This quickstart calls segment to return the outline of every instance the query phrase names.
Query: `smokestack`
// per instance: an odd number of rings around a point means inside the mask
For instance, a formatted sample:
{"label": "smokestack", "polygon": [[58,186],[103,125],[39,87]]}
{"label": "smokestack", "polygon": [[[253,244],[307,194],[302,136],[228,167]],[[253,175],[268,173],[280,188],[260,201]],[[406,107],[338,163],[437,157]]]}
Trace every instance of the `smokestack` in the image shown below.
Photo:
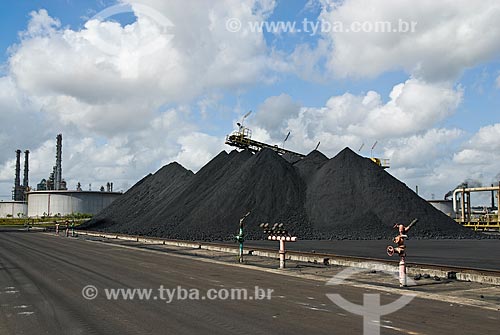
{"label": "smokestack", "polygon": [[62,134],[58,134],[56,138],[57,139],[56,150],[56,162],[54,180],[54,189],[59,191],[61,187],[62,175]]}
{"label": "smokestack", "polygon": [[14,187],[13,200],[15,201],[19,201],[20,195],[19,193],[20,189],[20,160],[21,150],[17,149],[19,150],[16,150],[16,158],[15,177]]}
{"label": "smokestack", "polygon": [[27,191],[29,186],[29,155],[30,151],[26,149],[25,154],[24,171],[23,186],[25,191]]}

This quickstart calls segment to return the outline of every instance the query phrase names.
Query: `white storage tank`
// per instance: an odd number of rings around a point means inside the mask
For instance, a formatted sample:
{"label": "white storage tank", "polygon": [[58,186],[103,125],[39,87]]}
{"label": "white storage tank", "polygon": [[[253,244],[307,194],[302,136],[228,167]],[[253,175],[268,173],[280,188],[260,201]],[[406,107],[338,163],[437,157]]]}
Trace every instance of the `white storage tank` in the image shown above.
{"label": "white storage tank", "polygon": [[428,200],[428,202],[436,208],[444,213],[454,219],[456,218],[456,214],[453,209],[453,204],[452,200]]}
{"label": "white storage tank", "polygon": [[24,217],[27,215],[27,211],[28,207],[26,203],[27,202],[17,201],[0,201],[0,218],[15,218]]}
{"label": "white storage tank", "polygon": [[33,217],[52,216],[59,215],[63,216],[76,213],[87,214],[96,214],[109,205],[115,200],[123,194],[116,192],[84,191],[52,190],[50,191],[35,191],[27,193],[28,204],[27,213],[28,217]]}

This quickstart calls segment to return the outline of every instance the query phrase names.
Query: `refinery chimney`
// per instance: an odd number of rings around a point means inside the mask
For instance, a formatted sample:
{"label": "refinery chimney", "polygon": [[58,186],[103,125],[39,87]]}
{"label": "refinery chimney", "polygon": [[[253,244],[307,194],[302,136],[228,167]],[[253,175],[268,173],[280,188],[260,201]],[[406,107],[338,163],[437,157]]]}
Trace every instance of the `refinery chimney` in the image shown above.
{"label": "refinery chimney", "polygon": [[29,150],[26,150],[25,153],[24,172],[23,184],[23,188],[26,193],[28,191],[29,183]]}
{"label": "refinery chimney", "polygon": [[21,150],[17,149],[19,150],[16,150],[16,158],[15,177],[13,199],[15,201],[20,201],[20,160]]}
{"label": "refinery chimney", "polygon": [[62,172],[62,134],[58,134],[56,138],[57,139],[56,150],[56,162],[54,180],[54,189],[57,190],[61,190]]}

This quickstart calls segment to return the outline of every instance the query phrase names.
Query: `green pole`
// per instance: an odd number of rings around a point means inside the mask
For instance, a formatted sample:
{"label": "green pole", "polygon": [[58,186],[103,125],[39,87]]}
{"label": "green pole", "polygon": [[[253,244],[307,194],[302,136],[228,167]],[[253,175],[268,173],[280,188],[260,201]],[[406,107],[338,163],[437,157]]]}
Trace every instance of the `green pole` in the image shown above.
{"label": "green pole", "polygon": [[238,234],[236,237],[236,239],[239,243],[239,255],[238,259],[239,263],[243,263],[243,257],[244,237],[244,221],[246,218],[250,213],[250,211],[244,215],[240,220],[240,225]]}
{"label": "green pole", "polygon": [[243,263],[243,251],[244,237],[243,226],[240,226],[238,237],[239,245],[239,262],[242,263]]}

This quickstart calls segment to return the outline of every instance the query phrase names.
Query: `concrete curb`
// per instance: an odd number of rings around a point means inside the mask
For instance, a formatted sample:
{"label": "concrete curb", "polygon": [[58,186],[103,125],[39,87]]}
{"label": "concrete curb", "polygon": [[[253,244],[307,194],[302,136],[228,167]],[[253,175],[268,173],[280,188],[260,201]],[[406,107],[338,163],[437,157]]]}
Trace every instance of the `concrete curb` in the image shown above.
{"label": "concrete curb", "polygon": [[[297,261],[317,264],[332,265],[347,267],[353,267],[379,271],[394,272],[398,272],[398,262],[357,257],[341,256],[330,254],[320,254],[292,251],[288,251],[286,255],[287,260]],[[428,274],[433,277],[438,276],[436,277],[496,285],[500,285],[500,272],[493,271],[462,268],[447,266],[440,266],[425,264],[419,264],[409,263],[407,266],[408,275],[413,276],[420,274]],[[206,250],[237,254],[238,252],[238,247],[206,242],[197,242],[146,237],[89,231],[78,231],[77,233],[81,235],[138,242],[148,244],[157,244]],[[256,256],[272,258],[279,258],[278,251],[259,248],[249,248],[248,252]]]}

